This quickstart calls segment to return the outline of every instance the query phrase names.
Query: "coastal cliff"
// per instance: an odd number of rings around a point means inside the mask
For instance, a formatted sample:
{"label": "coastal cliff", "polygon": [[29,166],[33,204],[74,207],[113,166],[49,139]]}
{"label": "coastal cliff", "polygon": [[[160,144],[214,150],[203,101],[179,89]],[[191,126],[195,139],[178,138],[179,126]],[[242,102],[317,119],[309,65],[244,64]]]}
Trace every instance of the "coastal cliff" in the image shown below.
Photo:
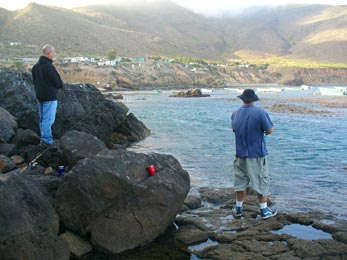
{"label": "coastal cliff", "polygon": [[57,67],[64,81],[86,83],[91,82],[101,89],[113,90],[122,89],[136,90],[145,89],[178,89],[189,88],[193,86],[211,88],[220,88],[229,87],[233,85],[248,84],[274,84],[297,85],[307,84],[308,85],[338,85],[347,83],[347,69],[343,68],[303,68],[299,67],[259,66],[249,64],[229,65],[195,64],[189,64],[174,62],[148,60],[143,62],[122,62],[115,66],[101,66],[79,63],[81,64],[65,64]]}

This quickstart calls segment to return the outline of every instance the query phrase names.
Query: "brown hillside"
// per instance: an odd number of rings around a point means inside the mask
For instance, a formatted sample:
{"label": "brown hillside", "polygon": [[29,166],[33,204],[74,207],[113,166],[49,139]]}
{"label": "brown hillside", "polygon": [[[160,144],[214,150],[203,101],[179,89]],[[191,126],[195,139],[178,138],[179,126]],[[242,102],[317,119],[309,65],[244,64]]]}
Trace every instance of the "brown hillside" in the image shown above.
{"label": "brown hillside", "polygon": [[26,8],[12,12],[0,8],[0,44],[6,45],[10,42],[20,42],[24,45],[35,46],[39,48],[46,42],[54,44],[60,51],[79,52],[83,55],[92,54],[105,54],[108,50],[115,49],[119,54],[132,56],[147,55],[185,56],[217,60],[227,60],[231,58],[248,58],[274,56],[329,63],[347,63],[347,6],[301,5],[292,5],[276,7],[260,7],[247,9],[241,14],[212,19],[192,12],[169,1],[151,2],[136,2],[136,4],[114,5],[97,5],[78,8],[71,10],[32,3]]}

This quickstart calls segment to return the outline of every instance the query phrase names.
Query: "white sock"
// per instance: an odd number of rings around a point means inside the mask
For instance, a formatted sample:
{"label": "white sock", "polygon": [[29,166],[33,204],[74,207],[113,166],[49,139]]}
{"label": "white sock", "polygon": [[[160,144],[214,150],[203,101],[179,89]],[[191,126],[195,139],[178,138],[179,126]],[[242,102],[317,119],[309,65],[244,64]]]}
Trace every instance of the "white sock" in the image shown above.
{"label": "white sock", "polygon": [[265,203],[259,203],[260,207],[260,209],[264,209],[267,208],[267,202],[263,202]]}
{"label": "white sock", "polygon": [[243,201],[240,201],[236,200],[236,207],[242,207],[243,205]]}

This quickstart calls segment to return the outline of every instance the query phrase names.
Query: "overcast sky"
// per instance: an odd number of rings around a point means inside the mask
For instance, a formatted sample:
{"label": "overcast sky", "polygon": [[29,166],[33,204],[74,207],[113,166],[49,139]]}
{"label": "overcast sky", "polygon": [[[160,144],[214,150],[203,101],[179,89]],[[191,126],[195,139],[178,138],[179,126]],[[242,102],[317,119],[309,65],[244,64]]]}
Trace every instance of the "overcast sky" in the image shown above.
{"label": "overcast sky", "polygon": [[[310,4],[342,5],[347,5],[347,0],[303,0],[299,1],[295,0],[257,0],[259,1],[251,0],[172,0],[172,1],[189,8],[196,12],[212,15],[220,12],[238,10],[247,7],[257,5],[284,5],[289,3]],[[157,1],[164,1],[162,0],[101,0],[37,0],[33,2],[45,5],[50,5],[62,7],[66,8],[70,8],[84,6],[94,4],[118,2],[123,2],[128,3],[131,1],[136,3],[138,1],[146,1],[150,2]],[[16,10],[27,6],[31,2],[34,0],[1,0],[0,7],[4,8],[8,10]]]}

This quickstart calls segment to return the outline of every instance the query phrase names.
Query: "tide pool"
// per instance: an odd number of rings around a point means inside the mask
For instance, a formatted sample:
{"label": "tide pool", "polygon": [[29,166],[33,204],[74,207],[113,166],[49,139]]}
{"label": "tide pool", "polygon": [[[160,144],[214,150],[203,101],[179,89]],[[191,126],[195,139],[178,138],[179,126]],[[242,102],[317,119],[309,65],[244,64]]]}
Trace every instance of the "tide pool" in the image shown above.
{"label": "tide pool", "polygon": [[[316,102],[309,102],[310,92],[288,92],[276,94],[258,93],[260,100],[256,105],[265,107],[274,123],[275,130],[273,134],[266,137],[269,154],[269,167],[271,178],[271,197],[276,203],[276,208],[284,212],[317,210],[343,217],[347,217],[347,208],[345,204],[347,197],[347,109],[342,107],[325,107]],[[242,105],[241,101],[237,97],[238,93],[230,91],[221,90],[213,92],[209,98],[170,98],[170,91],[160,93],[146,92],[124,92],[122,102],[152,131],[152,135],[143,141],[134,145],[130,149],[137,152],[149,153],[154,152],[172,154],[190,174],[193,194],[197,188],[206,186],[215,187],[232,187],[232,163],[235,152],[234,136],[230,126],[230,117],[232,112]],[[305,105],[314,109],[330,111],[328,114],[313,114],[275,113],[270,110],[271,105],[282,103],[300,106]],[[347,98],[341,102],[347,102]],[[318,99],[324,97],[314,97]]]}

